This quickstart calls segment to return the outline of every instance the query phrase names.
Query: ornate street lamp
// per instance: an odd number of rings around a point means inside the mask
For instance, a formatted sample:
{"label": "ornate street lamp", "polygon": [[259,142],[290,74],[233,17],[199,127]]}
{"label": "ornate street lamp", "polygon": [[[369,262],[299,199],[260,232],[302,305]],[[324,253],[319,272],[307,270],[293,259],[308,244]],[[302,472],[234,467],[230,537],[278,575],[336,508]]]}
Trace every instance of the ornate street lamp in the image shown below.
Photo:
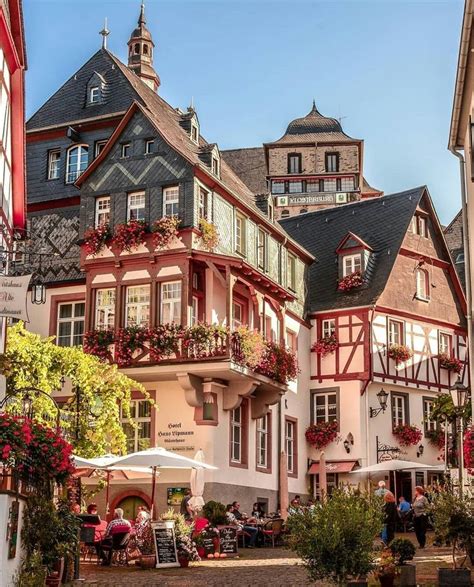
{"label": "ornate street lamp", "polygon": [[461,378],[459,378],[450,390],[451,396],[455,410],[456,416],[455,430],[458,435],[458,445],[459,449],[458,462],[459,494],[461,497],[463,493],[463,480],[464,458],[463,426],[463,412],[466,405],[469,394],[469,388],[463,384]]}
{"label": "ornate street lamp", "polygon": [[56,427],[59,428],[60,422],[60,409],[55,399],[48,393],[40,389],[32,387],[18,389],[13,392],[6,395],[0,403],[0,413],[9,405],[11,405],[15,407],[20,406],[20,412],[22,417],[30,419],[33,419],[34,415],[34,401],[35,397],[45,396],[54,404],[56,415],[55,421],[56,423]]}
{"label": "ornate street lamp", "polygon": [[42,281],[38,280],[32,284],[31,291],[31,300],[33,304],[37,305],[46,304],[46,286]]}
{"label": "ornate street lamp", "polygon": [[381,389],[376,395],[378,399],[380,406],[379,408],[374,408],[370,407],[369,410],[369,414],[371,418],[376,416],[381,412],[385,412],[385,411],[387,407],[388,393],[382,388]]}

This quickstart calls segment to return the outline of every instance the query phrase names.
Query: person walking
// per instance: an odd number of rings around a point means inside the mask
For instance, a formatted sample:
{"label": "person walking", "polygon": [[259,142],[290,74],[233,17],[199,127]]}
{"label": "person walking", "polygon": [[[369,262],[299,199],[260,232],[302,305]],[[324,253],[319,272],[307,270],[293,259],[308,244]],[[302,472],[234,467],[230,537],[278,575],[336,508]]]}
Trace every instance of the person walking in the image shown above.
{"label": "person walking", "polygon": [[412,503],[413,515],[413,521],[417,540],[421,549],[425,548],[426,542],[426,535],[428,524],[428,514],[429,502],[425,496],[423,487],[419,486],[415,486],[415,496]]}
{"label": "person walking", "polygon": [[398,514],[397,509],[395,497],[393,493],[388,491],[383,495],[384,503],[383,509],[384,511],[384,528],[382,532],[382,539],[387,547],[394,539]]}

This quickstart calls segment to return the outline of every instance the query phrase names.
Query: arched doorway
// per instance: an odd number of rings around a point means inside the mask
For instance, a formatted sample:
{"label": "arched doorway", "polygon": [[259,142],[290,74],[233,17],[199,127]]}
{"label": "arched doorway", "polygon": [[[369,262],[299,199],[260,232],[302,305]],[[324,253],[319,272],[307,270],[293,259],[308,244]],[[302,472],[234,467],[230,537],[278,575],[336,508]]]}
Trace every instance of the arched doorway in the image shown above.
{"label": "arched doorway", "polygon": [[123,509],[124,513],[124,518],[128,520],[135,520],[137,515],[139,506],[145,506],[148,510],[148,505],[146,501],[142,498],[138,496],[127,496],[118,503],[116,507]]}

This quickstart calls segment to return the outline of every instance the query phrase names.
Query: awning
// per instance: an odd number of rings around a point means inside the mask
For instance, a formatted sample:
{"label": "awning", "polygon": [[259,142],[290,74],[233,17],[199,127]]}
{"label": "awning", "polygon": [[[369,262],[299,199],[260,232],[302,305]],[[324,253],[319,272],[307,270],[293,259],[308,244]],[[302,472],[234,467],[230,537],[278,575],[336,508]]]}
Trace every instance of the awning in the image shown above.
{"label": "awning", "polygon": [[[327,461],[326,464],[326,473],[346,473],[352,471],[357,462],[358,461]],[[317,462],[311,465],[307,473],[311,475],[315,474],[319,474],[319,470],[320,464]]]}

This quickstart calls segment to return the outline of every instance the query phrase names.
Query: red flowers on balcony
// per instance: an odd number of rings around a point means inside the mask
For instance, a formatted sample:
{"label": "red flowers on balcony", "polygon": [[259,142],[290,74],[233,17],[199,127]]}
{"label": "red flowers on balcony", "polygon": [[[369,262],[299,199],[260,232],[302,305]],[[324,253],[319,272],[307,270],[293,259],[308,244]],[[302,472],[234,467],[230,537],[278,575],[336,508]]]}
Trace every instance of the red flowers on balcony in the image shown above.
{"label": "red flowers on balcony", "polygon": [[316,449],[322,449],[327,446],[332,442],[338,438],[338,424],[336,420],[331,422],[323,422],[315,424],[311,424],[305,431],[305,436],[308,443]]}
{"label": "red flowers on balcony", "polygon": [[107,239],[110,238],[110,230],[108,224],[102,224],[95,228],[91,227],[85,232],[84,239],[84,243],[86,254],[94,256],[101,252],[105,246]]}
{"label": "red flowers on balcony", "polygon": [[131,252],[146,242],[146,223],[138,220],[130,220],[129,222],[122,224],[117,224],[113,238],[113,242],[119,249],[122,252],[126,251]]}
{"label": "red flowers on balcony", "polygon": [[122,367],[129,366],[132,362],[135,352],[143,350],[145,342],[149,336],[149,329],[136,326],[131,326],[129,327],[119,329],[117,335],[115,342],[115,358],[118,365]]}
{"label": "red flowers on balcony", "polygon": [[447,353],[443,353],[438,356],[440,367],[449,371],[459,374],[462,370],[463,364],[460,360],[453,356],[449,356]]}
{"label": "red flowers on balcony", "polygon": [[156,249],[163,249],[169,246],[173,239],[178,236],[178,227],[181,221],[177,216],[165,216],[160,219],[155,221],[152,227],[153,237],[153,244]]}
{"label": "red flowers on balcony", "polygon": [[288,382],[296,379],[299,372],[299,368],[295,354],[287,349],[282,345],[272,342],[266,342],[266,347],[263,353],[262,359],[254,370],[278,382],[286,385]]}
{"label": "red flowers on balcony", "polygon": [[356,271],[340,279],[338,282],[337,290],[343,292],[347,292],[359,287],[364,284],[364,279],[360,271]]}
{"label": "red flowers on balcony", "polygon": [[463,446],[464,444],[464,462],[467,470],[470,475],[474,475],[474,426],[470,429],[465,432]]}
{"label": "red flowers on balcony", "polygon": [[408,360],[413,356],[413,352],[410,348],[405,345],[397,344],[391,344],[388,348],[388,356],[395,361],[396,364],[398,365]]}
{"label": "red flowers on balcony", "polygon": [[89,331],[84,334],[83,347],[85,352],[96,356],[100,359],[104,361],[108,360],[110,357],[110,353],[109,348],[114,342],[115,335],[113,330],[108,329],[106,330],[100,330],[98,329]]}
{"label": "red flowers on balcony", "polygon": [[312,350],[318,354],[323,358],[332,353],[336,350],[339,346],[338,340],[335,334],[332,334],[321,338],[316,342],[312,345]]}
{"label": "red flowers on balcony", "polygon": [[414,425],[403,424],[395,427],[392,432],[397,439],[400,445],[407,447],[417,445],[421,441],[422,437],[422,431]]}

